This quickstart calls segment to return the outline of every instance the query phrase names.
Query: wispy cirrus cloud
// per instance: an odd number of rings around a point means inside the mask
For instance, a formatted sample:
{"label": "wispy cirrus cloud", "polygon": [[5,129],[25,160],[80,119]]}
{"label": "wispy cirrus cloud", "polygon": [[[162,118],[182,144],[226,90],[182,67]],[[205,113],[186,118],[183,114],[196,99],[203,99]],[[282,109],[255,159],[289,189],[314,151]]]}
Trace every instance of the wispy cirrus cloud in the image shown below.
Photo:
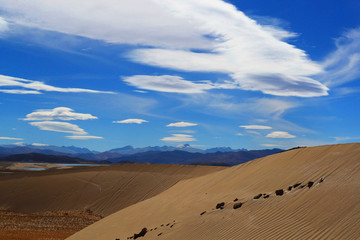
{"label": "wispy cirrus cloud", "polygon": [[73,120],[84,120],[97,119],[99,118],[90,114],[78,113],[74,112],[74,110],[70,108],[64,107],[56,107],[58,108],[50,109],[39,109],[25,116],[27,117],[21,120],[31,121],[35,121],[56,120],[66,120],[64,121]]}
{"label": "wispy cirrus cloud", "polygon": [[189,127],[196,126],[199,124],[187,122],[174,122],[176,123],[171,123],[165,126],[170,127]]}
{"label": "wispy cirrus cloud", "polygon": [[171,134],[173,135],[169,137],[165,137],[161,139],[162,141],[169,142],[187,142],[196,141],[196,140],[192,135],[182,134]]}
{"label": "wispy cirrus cloud", "polygon": [[250,130],[245,131],[248,133],[257,135],[261,135],[262,134],[256,131]]}
{"label": "wispy cirrus cloud", "polygon": [[261,144],[262,146],[269,147],[284,147],[282,145],[274,144]]}
{"label": "wispy cirrus cloud", "polygon": [[360,137],[331,137],[334,138],[336,142],[339,142],[351,140],[359,140],[360,138]]}
{"label": "wispy cirrus cloud", "polygon": [[0,38],[2,34],[3,33],[9,30],[8,22],[3,19],[5,18],[0,17]]}
{"label": "wispy cirrus cloud", "polygon": [[310,77],[322,72],[322,67],[308,58],[305,52],[285,42],[284,38],[294,35],[283,30],[269,26],[262,26],[251,19],[232,5],[219,0],[205,0],[197,1],[189,0],[181,1],[157,0],[178,17],[190,21],[205,33],[215,36],[215,47],[208,53],[201,53],[187,50],[158,48],[135,49],[129,56],[132,60],[150,65],[185,71],[210,72],[219,72],[228,74],[232,82],[232,88],[237,88],[245,90],[258,91],[268,94],[280,96],[289,96],[310,97],[327,95],[328,87]]}
{"label": "wispy cirrus cloud", "polygon": [[117,121],[113,121],[113,123],[124,124],[140,124],[148,122],[147,120],[141,119],[124,119],[126,120]]}
{"label": "wispy cirrus cloud", "polygon": [[196,131],[190,130],[180,130],[176,129],[178,130],[173,130],[170,132],[184,133],[188,134],[192,134],[196,133]]}
{"label": "wispy cirrus cloud", "polygon": [[289,132],[279,131],[274,131],[274,132],[267,134],[266,137],[271,138],[294,138],[297,137],[293,135],[288,133]]}
{"label": "wispy cirrus cloud", "polygon": [[30,144],[33,146],[40,147],[49,146],[49,144],[35,143]]}
{"label": "wispy cirrus cloud", "polygon": [[[129,54],[130,59],[137,62],[160,67],[190,72],[218,72],[227,74],[229,83],[223,84],[223,81],[215,82],[198,83],[183,79],[179,76],[172,76],[172,83],[162,87],[159,81],[142,80],[147,89],[166,91],[174,91],[174,85],[185,85],[185,91],[201,92],[215,88],[226,88],[259,91],[268,94],[280,96],[289,96],[310,97],[327,95],[329,88],[311,77],[322,72],[322,66],[309,59],[305,52],[286,42],[287,38],[295,36],[295,34],[269,25],[264,26],[253,20],[229,3],[221,0],[186,0],[182,1],[162,0],[151,1],[143,0],[126,1],[105,0],[100,3],[95,0],[80,0],[75,2],[68,0],[53,0],[50,4],[45,0],[24,1],[0,0],[0,8],[5,19],[19,25],[68,34],[115,43],[134,44],[137,48]],[[132,84],[137,87],[143,84],[133,79]],[[188,49],[201,49],[205,52],[192,51]],[[147,47],[138,49],[139,44]]]}
{"label": "wispy cirrus cloud", "polygon": [[[75,93],[115,93],[108,91],[102,91],[86,89],[78,88],[66,88],[56,87],[52,86],[40,81],[36,81],[19,78],[4,75],[0,75],[0,92],[11,94],[42,94],[42,92],[52,92]],[[18,89],[11,89],[16,88]]]}
{"label": "wispy cirrus cloud", "polygon": [[102,40],[110,43],[144,45],[148,46],[190,48],[205,48],[211,46],[211,42],[199,33],[199,29],[191,23],[174,17],[172,13],[164,10],[164,6],[155,1],[139,0],[104,0],[100,2],[96,0],[77,0],[76,2],[68,0],[52,0],[50,5],[47,0],[32,0],[31,3],[25,0],[16,1],[10,0],[0,0],[0,4],[4,17],[19,25],[46,30],[54,31],[98,40]]}
{"label": "wispy cirrus cloud", "polygon": [[75,140],[84,140],[99,139],[104,139],[103,137],[97,136],[91,136],[85,135],[87,136],[66,136],[67,138]]}
{"label": "wispy cirrus cloud", "polygon": [[186,80],[181,77],[177,76],[165,75],[158,76],[140,75],[135,75],[128,77],[123,77],[123,81],[124,81],[129,85],[134,86],[141,89],[157,91],[161,92],[178,93],[190,94],[197,93],[203,93],[207,90],[214,88],[213,84],[208,81],[198,82],[194,82]]}
{"label": "wispy cirrus cloud", "polygon": [[6,137],[0,137],[0,140],[10,140],[21,141],[24,139],[20,138]]}
{"label": "wispy cirrus cloud", "polygon": [[185,97],[178,97],[183,103],[183,108],[189,108],[187,107],[197,108],[201,111],[207,114],[219,115],[221,114],[223,116],[228,115],[232,117],[239,115],[250,115],[254,117],[263,118],[280,118],[285,111],[295,108],[301,105],[299,103],[291,100],[287,100],[281,99],[264,97],[262,98],[258,98],[240,99],[236,97],[230,95],[220,94],[207,94],[201,95],[195,94],[193,95],[188,95]]}
{"label": "wispy cirrus cloud", "polygon": [[273,129],[271,128],[273,127],[262,125],[242,125],[238,127],[240,127],[246,129],[261,130]]}
{"label": "wispy cirrus cloud", "polygon": [[31,122],[29,123],[30,125],[38,127],[41,130],[58,132],[71,133],[77,135],[85,135],[88,133],[78,126],[78,125],[65,122],[51,121],[42,121],[40,122]]}
{"label": "wispy cirrus cloud", "polygon": [[348,31],[335,41],[336,46],[336,50],[326,57],[325,61],[322,63],[326,71],[324,74],[320,75],[320,78],[329,86],[338,86],[346,83],[360,78],[360,28],[356,28]]}

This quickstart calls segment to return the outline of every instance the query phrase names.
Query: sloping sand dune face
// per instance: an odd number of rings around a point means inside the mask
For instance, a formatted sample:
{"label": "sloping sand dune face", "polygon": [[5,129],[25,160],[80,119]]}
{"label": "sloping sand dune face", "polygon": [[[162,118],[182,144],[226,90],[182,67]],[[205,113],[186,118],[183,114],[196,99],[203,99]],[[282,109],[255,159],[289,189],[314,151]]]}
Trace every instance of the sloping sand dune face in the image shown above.
{"label": "sloping sand dune face", "polygon": [[104,216],[141,201],[154,196],[172,186],[181,180],[206,174],[224,169],[220,167],[193,166],[157,165],[138,164],[134,165],[118,165],[103,167],[87,167],[74,169],[60,170],[52,170],[44,172],[35,172],[0,175],[0,208],[13,211],[31,213],[50,211],[73,210],[85,210],[89,209],[95,213]]}
{"label": "sloping sand dune face", "polygon": [[[126,239],[140,232],[144,227],[148,229],[144,239],[205,239],[322,239],[360,239],[360,144],[337,145],[298,149],[274,155],[197,178],[185,180],[179,183],[157,196],[126,208],[99,221],[74,235],[68,239]],[[234,200],[243,204],[234,210]],[[216,204],[224,202],[224,207],[216,209]],[[253,198],[261,193],[260,199]]]}

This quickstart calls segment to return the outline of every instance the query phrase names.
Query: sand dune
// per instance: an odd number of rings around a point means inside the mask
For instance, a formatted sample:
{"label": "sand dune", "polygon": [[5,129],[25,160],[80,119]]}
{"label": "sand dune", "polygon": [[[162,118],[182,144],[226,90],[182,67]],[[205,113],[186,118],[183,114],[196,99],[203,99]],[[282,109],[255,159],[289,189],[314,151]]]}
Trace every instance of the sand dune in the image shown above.
{"label": "sand dune", "polygon": [[212,172],[225,169],[221,167],[193,166],[159,165],[135,164],[137,165],[116,165],[100,167],[85,167],[73,169],[59,170],[51,170],[43,172],[33,172],[10,174],[0,174],[0,209],[29,213],[35,213],[49,211],[78,210],[85,210],[89,209],[96,214],[104,216],[115,212],[123,208],[156,195],[172,186],[181,180],[203,175]]}
{"label": "sand dune", "polygon": [[[142,228],[146,228],[145,236],[137,239],[169,239],[173,240],[204,239],[307,239],[360,239],[360,144],[347,144],[296,149],[267,157],[200,177],[182,181],[156,196],[121,210],[99,221],[68,238],[69,240],[96,239],[110,240],[134,238],[134,233],[141,233]],[[283,195],[277,196],[275,191],[283,189]],[[233,204],[242,202],[240,207],[234,209]],[[224,206],[220,208],[216,209],[217,204],[224,202]],[[259,193],[267,195],[258,198],[254,199]],[[293,189],[298,182],[302,184]]]}

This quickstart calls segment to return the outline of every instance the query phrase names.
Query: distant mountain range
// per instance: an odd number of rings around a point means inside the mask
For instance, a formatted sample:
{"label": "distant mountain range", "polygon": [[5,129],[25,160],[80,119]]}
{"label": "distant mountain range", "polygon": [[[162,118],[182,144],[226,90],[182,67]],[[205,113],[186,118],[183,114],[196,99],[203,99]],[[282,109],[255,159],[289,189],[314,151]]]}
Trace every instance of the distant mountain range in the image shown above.
{"label": "distant mountain range", "polygon": [[94,161],[71,157],[65,156],[49,155],[38,153],[28,153],[26,154],[17,154],[1,157],[0,158],[0,162],[14,162],[35,163],[57,163],[76,164],[109,164],[112,162],[106,161]]}
{"label": "distant mountain range", "polygon": [[235,150],[228,147],[213,148],[205,150],[194,148],[187,144],[176,146],[160,146],[139,148],[135,148],[131,146],[127,146],[110,150],[105,152],[97,152],[84,148],[80,148],[72,146],[68,147],[48,146],[35,146],[31,145],[15,146],[14,145],[0,146],[0,157],[9,157],[7,158],[1,158],[0,161],[6,161],[41,162],[46,161],[46,156],[51,156],[47,159],[52,162],[56,161],[59,163],[68,163],[72,161],[71,163],[82,163],[92,161],[105,161],[115,163],[143,163],[166,164],[178,164],[215,165],[230,166],[246,162],[256,158],[262,157],[284,151],[280,149],[254,150],[239,149]]}
{"label": "distant mountain range", "polygon": [[284,151],[280,149],[272,149],[270,150],[254,150],[248,151],[226,152],[204,153],[194,153],[177,150],[164,152],[154,151],[144,152],[131,155],[122,156],[117,158],[109,159],[107,160],[116,163],[142,163],[165,164],[172,164],[195,165],[204,165],[227,166],[231,166],[243,163],[258,158],[264,157],[273,154],[278,153]]}
{"label": "distant mountain range", "polygon": [[163,152],[180,150],[181,151],[189,152],[194,153],[204,153],[225,152],[247,151],[247,149],[236,149],[236,150],[229,147],[222,147],[212,148],[204,150],[196,148],[194,148],[188,144],[183,144],[175,147],[173,146],[160,146],[139,148],[135,148],[129,145],[121,148],[112,149],[107,152],[115,152],[124,155],[130,155],[144,152],[155,151]]}
{"label": "distant mountain range", "polygon": [[231,149],[230,147],[226,147],[212,148],[205,150],[194,148],[188,144],[185,144],[174,147],[175,146],[155,146],[151,147],[135,148],[129,145],[121,148],[117,148],[113,149],[103,152],[92,151],[86,148],[81,148],[73,146],[56,146],[50,145],[44,146],[24,145],[19,146],[17,145],[0,145],[0,156],[8,156],[14,154],[39,153],[53,155],[63,155],[67,156],[76,157],[89,160],[105,160],[113,158],[121,157],[125,155],[131,155],[150,151],[155,152],[166,152],[178,150],[186,152],[195,153],[204,153],[227,152],[248,151],[245,149]]}

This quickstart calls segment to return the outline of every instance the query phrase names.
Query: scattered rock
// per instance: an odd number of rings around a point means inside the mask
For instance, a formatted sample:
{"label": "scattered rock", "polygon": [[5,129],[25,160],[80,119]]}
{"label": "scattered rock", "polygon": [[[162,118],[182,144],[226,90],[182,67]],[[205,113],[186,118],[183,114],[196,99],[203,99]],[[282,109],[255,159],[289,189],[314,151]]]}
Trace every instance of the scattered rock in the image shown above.
{"label": "scattered rock", "polygon": [[233,205],[233,209],[237,209],[241,207],[242,205],[242,204],[240,201],[239,203],[236,203]]}
{"label": "scattered rock", "polygon": [[176,224],[173,224],[169,227],[171,228]]}
{"label": "scattered rock", "polygon": [[206,213],[206,211],[202,211],[204,212],[200,213],[200,216]]}
{"label": "scattered rock", "polygon": [[264,194],[264,198],[263,196],[264,199],[269,198],[270,195],[268,194]]}
{"label": "scattered rock", "polygon": [[319,183],[321,183],[325,180],[323,178],[320,178]]}
{"label": "scattered rock", "polygon": [[165,224],[161,224],[161,227],[165,226],[163,225]]}
{"label": "scattered rock", "polygon": [[305,186],[306,185],[301,185],[300,188],[304,188]]}
{"label": "scattered rock", "polygon": [[135,239],[136,239],[140,237],[144,237],[145,236],[147,232],[147,228],[143,228],[140,232],[141,233],[136,234],[136,232],[133,237]]}
{"label": "scattered rock", "polygon": [[238,198],[236,198],[233,200],[234,202],[238,201]]}
{"label": "scattered rock", "polygon": [[158,236],[162,235],[162,233],[160,233],[156,236]]}
{"label": "scattered rock", "polygon": [[301,185],[301,183],[297,183],[293,185],[293,188],[296,188]]}
{"label": "scattered rock", "polygon": [[282,189],[278,189],[280,190],[276,190],[275,193],[277,196],[282,196],[284,194],[284,190]]}
{"label": "scattered rock", "polygon": [[314,182],[310,181],[309,181],[307,185],[308,188],[311,188],[313,186]]}
{"label": "scattered rock", "polygon": [[171,224],[169,223],[167,224],[165,225],[168,226]]}
{"label": "scattered rock", "polygon": [[157,230],[157,227],[155,227],[154,230]]}
{"label": "scattered rock", "polygon": [[292,190],[293,186],[289,186],[287,190],[290,191]]}
{"label": "scattered rock", "polygon": [[220,202],[222,203],[218,203],[216,206],[216,209],[223,209],[225,204],[224,202]]}
{"label": "scattered rock", "polygon": [[255,196],[254,197],[253,199],[258,199],[264,194],[261,193]]}

